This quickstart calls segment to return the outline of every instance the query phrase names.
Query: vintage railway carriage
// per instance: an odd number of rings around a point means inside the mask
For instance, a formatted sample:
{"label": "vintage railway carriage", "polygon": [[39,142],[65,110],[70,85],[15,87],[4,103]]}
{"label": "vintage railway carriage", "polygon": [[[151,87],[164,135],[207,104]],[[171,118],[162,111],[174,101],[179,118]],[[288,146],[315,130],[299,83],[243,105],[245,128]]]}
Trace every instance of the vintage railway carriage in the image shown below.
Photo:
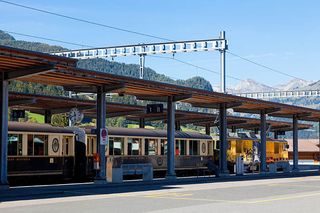
{"label": "vintage railway carriage", "polygon": [[[240,156],[243,157],[244,164],[246,169],[250,170],[249,165],[259,165],[260,159],[260,155],[259,151],[260,147],[260,139],[255,136],[250,134],[246,132],[241,132],[230,135],[228,138],[228,142],[227,157],[229,170],[233,172],[236,158]],[[289,146],[287,140],[274,139],[268,138],[266,142],[266,158],[267,164],[273,163],[277,164],[278,168],[284,168],[288,166],[289,161],[288,154],[288,150]],[[219,141],[218,137],[213,137],[215,157],[219,156]]]}
{"label": "vintage railway carriage", "polygon": [[[162,130],[140,129],[114,128],[108,128],[109,145],[106,149],[106,153],[108,169],[120,167],[123,164],[148,163],[152,163],[155,174],[162,174],[166,171],[167,161],[166,152],[167,154],[167,136],[166,131]],[[194,132],[184,132],[176,131],[175,136],[175,160],[176,172],[182,174],[189,174],[193,171],[205,170],[207,167],[208,160],[213,160],[213,145],[211,136],[206,135]],[[88,165],[92,165],[92,160],[93,156],[96,152],[96,136],[93,134],[91,129],[86,129]],[[92,166],[88,169],[92,171]]]}
{"label": "vintage railway carriage", "polygon": [[[75,158],[76,148],[79,148],[80,143],[76,143],[76,135],[72,129],[56,127],[46,124],[27,123],[17,122],[9,122],[8,131],[9,129],[8,142],[8,174],[9,180],[21,177],[37,177],[41,176],[70,178],[80,172],[76,169],[79,168],[78,164],[82,161]],[[85,149],[85,144],[82,142],[82,149]]]}

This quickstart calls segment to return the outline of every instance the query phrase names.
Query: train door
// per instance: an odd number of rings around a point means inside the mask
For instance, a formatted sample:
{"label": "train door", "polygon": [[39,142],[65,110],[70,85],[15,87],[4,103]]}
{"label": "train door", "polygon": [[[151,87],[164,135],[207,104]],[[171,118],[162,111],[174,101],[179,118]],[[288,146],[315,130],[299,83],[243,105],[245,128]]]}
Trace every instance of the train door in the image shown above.
{"label": "train door", "polygon": [[86,157],[86,143],[85,145],[86,139],[85,132],[83,131],[78,131],[75,136],[73,141],[74,141],[75,144],[74,145],[75,150],[74,155],[74,162],[75,168],[74,166],[75,177],[79,179],[84,179],[86,176],[86,164],[87,166]]}
{"label": "train door", "polygon": [[65,177],[70,177],[74,176],[74,149],[73,144],[74,146],[73,137],[71,136],[63,136],[62,141],[63,146],[62,144],[63,168],[63,173]]}

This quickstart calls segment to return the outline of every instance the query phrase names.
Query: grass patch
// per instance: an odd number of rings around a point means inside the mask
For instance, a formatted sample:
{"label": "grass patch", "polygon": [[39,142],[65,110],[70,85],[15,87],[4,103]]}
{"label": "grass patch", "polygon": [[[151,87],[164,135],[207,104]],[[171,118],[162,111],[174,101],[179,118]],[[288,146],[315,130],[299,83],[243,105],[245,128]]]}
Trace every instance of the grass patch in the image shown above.
{"label": "grass patch", "polygon": [[34,122],[40,123],[44,123],[44,116],[39,114],[28,112],[26,112],[28,117],[28,120]]}

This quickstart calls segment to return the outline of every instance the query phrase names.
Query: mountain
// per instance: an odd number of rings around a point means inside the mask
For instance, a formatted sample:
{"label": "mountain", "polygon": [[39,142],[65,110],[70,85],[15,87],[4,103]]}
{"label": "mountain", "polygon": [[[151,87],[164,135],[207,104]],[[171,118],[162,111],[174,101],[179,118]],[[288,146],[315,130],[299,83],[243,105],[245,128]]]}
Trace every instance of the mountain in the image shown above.
{"label": "mountain", "polygon": [[305,90],[320,90],[320,79],[319,81],[312,83],[300,89]]}
{"label": "mountain", "polygon": [[[85,59],[83,60],[79,60],[77,66],[80,68],[97,71],[139,78],[139,65],[133,64],[128,64],[108,61],[104,59]],[[165,75],[157,73],[153,69],[145,67],[145,74],[144,79],[150,80],[185,86],[213,91],[212,87],[210,82],[199,76],[190,78],[186,80],[178,80],[176,81]],[[0,30],[0,45],[8,46],[18,48],[42,52],[52,52],[56,51],[67,50],[66,48],[59,46],[53,45],[49,45],[44,43],[36,42],[32,42],[17,40],[12,36]],[[30,91],[37,92],[31,88],[30,84],[28,84],[28,89],[24,89],[20,83],[19,86],[19,91],[23,91],[27,92]],[[59,96],[61,93],[59,91]],[[13,89],[16,87],[12,87]],[[48,92],[45,93],[48,94]]]}
{"label": "mountain", "polygon": [[292,79],[292,80],[285,84],[275,86],[276,90],[283,91],[287,91],[298,90],[303,88],[307,86],[312,83],[312,82],[300,79]]}
{"label": "mountain", "polygon": [[229,89],[229,92],[234,93],[240,93],[257,92],[262,92],[273,91],[274,89],[274,88],[261,83],[259,83],[251,79],[247,79],[242,81],[241,81],[233,88]]}

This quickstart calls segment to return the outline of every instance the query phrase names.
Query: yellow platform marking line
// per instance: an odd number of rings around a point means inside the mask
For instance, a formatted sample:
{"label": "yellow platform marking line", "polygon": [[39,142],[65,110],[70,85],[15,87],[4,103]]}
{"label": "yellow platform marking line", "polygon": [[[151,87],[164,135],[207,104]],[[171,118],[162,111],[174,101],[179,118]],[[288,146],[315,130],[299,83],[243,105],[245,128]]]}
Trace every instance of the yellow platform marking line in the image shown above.
{"label": "yellow platform marking line", "polygon": [[269,186],[274,186],[279,187],[277,186],[284,187],[288,186],[297,187],[308,188],[312,188],[319,189],[320,187],[320,186],[311,185],[299,184],[290,184],[292,183],[288,184],[284,183],[285,184],[278,184],[274,183],[276,184],[269,184]]}
{"label": "yellow platform marking line", "polygon": [[159,196],[155,197],[147,196],[138,196],[136,197],[141,197],[155,199],[162,199],[181,200],[194,201],[213,202],[219,202],[235,204],[252,204],[265,203],[279,201],[296,199],[308,197],[319,196],[320,194],[320,192],[316,192],[318,193],[304,194],[299,194],[288,196],[275,197],[271,197],[267,199],[255,200],[237,200],[239,201],[231,200],[211,199],[201,198],[183,197],[179,197]]}
{"label": "yellow platform marking line", "polygon": [[257,200],[249,201],[245,201],[249,204],[251,204],[264,203],[278,201],[289,200],[303,198],[308,197],[319,196],[320,194],[320,192],[316,192],[318,193],[303,194],[299,194],[288,196],[276,197],[272,198],[272,197],[268,199]]}
{"label": "yellow platform marking line", "polygon": [[152,193],[154,194],[149,194],[142,196],[145,197],[149,197],[153,198],[162,197],[179,197],[192,196],[192,194],[190,193]]}

